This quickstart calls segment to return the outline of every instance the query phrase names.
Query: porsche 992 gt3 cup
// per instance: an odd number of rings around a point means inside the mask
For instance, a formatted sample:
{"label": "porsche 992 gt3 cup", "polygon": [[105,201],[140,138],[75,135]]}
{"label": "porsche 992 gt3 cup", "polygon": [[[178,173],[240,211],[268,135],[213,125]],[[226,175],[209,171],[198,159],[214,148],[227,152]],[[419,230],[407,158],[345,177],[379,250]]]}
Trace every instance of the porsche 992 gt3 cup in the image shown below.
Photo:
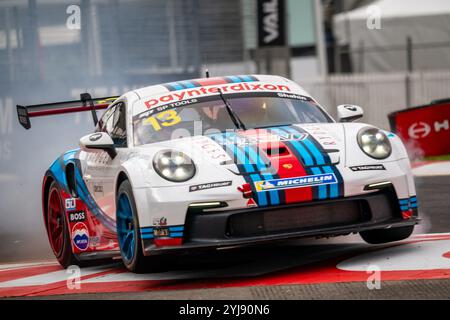
{"label": "porsche 992 gt3 cup", "polygon": [[[96,125],[95,132],[79,139],[80,149],[67,151],[52,164],[44,176],[42,191],[43,215],[50,243],[56,257],[62,266],[120,256],[128,269],[137,273],[163,268],[165,259],[194,251],[264,244],[269,242],[306,237],[329,237],[359,233],[366,242],[375,244],[401,240],[410,236],[419,221],[415,188],[407,153],[400,139],[394,134],[363,123],[351,123],[363,115],[361,107],[350,105],[338,106],[338,121],[334,120],[317,102],[296,83],[281,77],[245,75],[191,80],[157,85],[131,91],[119,97],[92,99],[89,94],[81,94],[81,100],[33,106],[17,106],[19,121],[25,128],[30,129],[32,117],[75,112],[91,111]],[[96,111],[100,109],[107,109],[98,121]]]}

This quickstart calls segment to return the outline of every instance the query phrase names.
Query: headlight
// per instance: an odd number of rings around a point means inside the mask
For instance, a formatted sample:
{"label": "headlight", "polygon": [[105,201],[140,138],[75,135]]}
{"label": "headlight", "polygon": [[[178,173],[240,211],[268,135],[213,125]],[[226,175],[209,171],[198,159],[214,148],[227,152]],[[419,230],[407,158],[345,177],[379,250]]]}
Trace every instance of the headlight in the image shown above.
{"label": "headlight", "polygon": [[194,164],[192,160],[186,155],[184,153],[171,150],[167,150],[165,151],[161,151],[156,154],[153,160],[153,165],[157,173],[162,177],[167,180],[174,182],[182,182],[186,181],[190,179],[195,175],[196,169]]}
{"label": "headlight", "polygon": [[392,147],[388,138],[383,132],[376,128],[364,128],[359,131],[357,139],[358,139],[358,143],[363,152],[369,156],[376,159],[385,159],[389,157],[392,151]]}

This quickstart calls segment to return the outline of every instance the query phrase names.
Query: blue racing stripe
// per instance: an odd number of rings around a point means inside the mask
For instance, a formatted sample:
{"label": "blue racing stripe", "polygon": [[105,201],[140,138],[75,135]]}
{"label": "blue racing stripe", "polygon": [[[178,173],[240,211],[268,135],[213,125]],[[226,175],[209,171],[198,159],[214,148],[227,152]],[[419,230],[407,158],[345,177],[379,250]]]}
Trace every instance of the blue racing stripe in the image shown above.
{"label": "blue racing stripe", "polygon": [[[337,198],[339,197],[339,193],[338,184],[331,184],[329,185],[330,191],[330,198]],[[323,169],[325,173],[329,173],[334,174],[334,173],[333,169],[329,166],[324,166]]]}
{"label": "blue racing stripe", "polygon": [[172,238],[179,237],[183,237],[183,233],[181,232],[176,232],[172,233],[171,231],[170,236]]}
{"label": "blue racing stripe", "polygon": [[[267,167],[263,161],[260,157],[260,155],[256,152],[254,148],[249,146],[250,145],[246,145],[245,149],[249,156],[252,160],[252,163],[255,163],[259,171],[262,171],[267,170]],[[271,205],[276,205],[280,204],[279,195],[278,196],[278,191],[270,191],[268,192],[270,197]],[[273,175],[269,173],[265,173],[263,176],[264,180],[267,179],[274,179]]]}
{"label": "blue racing stripe", "polygon": [[[234,138],[236,137],[236,133],[231,133],[227,132],[225,140],[223,134],[218,134],[210,136],[215,138],[219,144],[221,143],[224,145],[226,141],[231,142],[224,148],[228,148],[233,154],[233,158],[237,159],[237,163],[242,165],[246,173],[254,172],[254,168],[250,161],[240,149],[240,148],[236,146]],[[267,206],[268,202],[265,192],[256,192],[258,200],[258,204],[261,206]],[[262,180],[259,174],[251,174],[250,178],[253,182]]]}
{"label": "blue racing stripe", "polygon": [[182,231],[184,230],[184,226],[175,226],[173,227],[169,227],[169,230],[172,231]]}
{"label": "blue racing stripe", "polygon": [[142,234],[141,237],[143,239],[152,239],[154,238],[153,234]]}
{"label": "blue racing stripe", "polygon": [[176,82],[172,83],[167,84],[171,86],[176,90],[181,90],[186,89],[179,83]]}
{"label": "blue racing stripe", "polygon": [[[315,159],[317,165],[323,165],[325,164],[325,160],[323,155],[314,143],[310,140],[311,138],[309,134],[308,133],[308,137],[304,140],[302,141],[303,143],[311,153]],[[300,133],[296,130],[290,127],[284,127],[282,128],[286,130],[293,134],[297,134]]]}
{"label": "blue racing stripe", "polygon": [[[318,193],[319,199],[326,199],[327,197],[327,190],[326,185],[320,185],[317,187],[319,192]],[[312,171],[314,175],[318,175],[323,174],[323,173],[320,168],[316,167],[312,167],[311,170]]]}
{"label": "blue racing stripe", "polygon": [[189,89],[190,88],[196,88],[196,87],[192,82],[188,81],[183,81],[178,84],[180,84],[185,87]]}
{"label": "blue racing stripe", "polygon": [[408,205],[409,204],[409,200],[407,199],[400,199],[399,201],[400,205]]}
{"label": "blue racing stripe", "polygon": [[236,76],[229,76],[228,78],[234,82],[235,83],[239,83],[244,82]]}
{"label": "blue racing stripe", "polygon": [[[244,167],[247,173],[255,171],[254,170],[253,166],[250,164],[250,160],[245,155],[235,144],[233,144],[230,146],[234,153],[237,157],[238,161],[245,165]],[[259,206],[267,206],[268,204],[268,200],[266,196],[265,192],[257,192],[258,202]],[[257,181],[263,180],[262,179],[259,174],[251,174],[250,177],[253,183]]]}
{"label": "blue racing stripe", "polygon": [[400,206],[400,209],[403,211],[408,211],[410,209],[409,206]]}
{"label": "blue racing stripe", "polygon": [[243,78],[246,82],[254,82],[257,80],[255,80],[250,76],[247,75],[243,75],[239,77]]}
{"label": "blue racing stripe", "polygon": [[[289,141],[301,156],[304,164],[307,166],[311,166],[315,164],[310,154],[300,142],[295,140],[290,140],[292,141]],[[285,136],[286,132],[283,131],[279,128],[271,128],[270,131],[275,133],[281,136]]]}
{"label": "blue racing stripe", "polygon": [[308,138],[303,141],[304,144],[313,155],[316,161],[317,165],[323,165],[326,163],[322,154],[314,144]]}
{"label": "blue racing stripe", "polygon": [[417,203],[411,203],[410,206],[410,208],[417,208],[418,207]]}

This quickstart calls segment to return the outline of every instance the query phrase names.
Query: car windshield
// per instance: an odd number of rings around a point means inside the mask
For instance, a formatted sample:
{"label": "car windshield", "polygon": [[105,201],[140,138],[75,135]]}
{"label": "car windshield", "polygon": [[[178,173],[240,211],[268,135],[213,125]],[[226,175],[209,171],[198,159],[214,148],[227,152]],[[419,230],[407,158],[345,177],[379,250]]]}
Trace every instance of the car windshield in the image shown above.
{"label": "car windshield", "polygon": [[[140,145],[186,137],[198,135],[206,135],[236,129],[224,102],[218,95],[195,99],[176,104],[172,104],[150,109],[134,117],[133,121],[135,145]],[[229,95],[225,97],[234,112],[245,125],[246,129],[265,128],[300,123],[328,123],[333,121],[311,98],[297,95],[283,94],[250,96],[251,95]]]}

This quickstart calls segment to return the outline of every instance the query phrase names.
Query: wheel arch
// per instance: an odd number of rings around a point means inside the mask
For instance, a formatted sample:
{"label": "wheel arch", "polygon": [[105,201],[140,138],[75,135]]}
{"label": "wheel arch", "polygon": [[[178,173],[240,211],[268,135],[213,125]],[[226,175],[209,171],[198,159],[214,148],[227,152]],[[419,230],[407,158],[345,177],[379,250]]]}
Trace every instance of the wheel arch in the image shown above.
{"label": "wheel arch", "polygon": [[131,182],[129,178],[127,173],[123,170],[119,172],[117,178],[116,177],[115,192],[116,196],[119,189],[120,185],[123,181],[127,180]]}
{"label": "wheel arch", "polygon": [[44,220],[45,228],[48,233],[47,226],[48,219],[47,212],[47,206],[50,188],[51,184],[56,180],[50,173],[48,171],[44,177],[42,187],[42,211]]}

